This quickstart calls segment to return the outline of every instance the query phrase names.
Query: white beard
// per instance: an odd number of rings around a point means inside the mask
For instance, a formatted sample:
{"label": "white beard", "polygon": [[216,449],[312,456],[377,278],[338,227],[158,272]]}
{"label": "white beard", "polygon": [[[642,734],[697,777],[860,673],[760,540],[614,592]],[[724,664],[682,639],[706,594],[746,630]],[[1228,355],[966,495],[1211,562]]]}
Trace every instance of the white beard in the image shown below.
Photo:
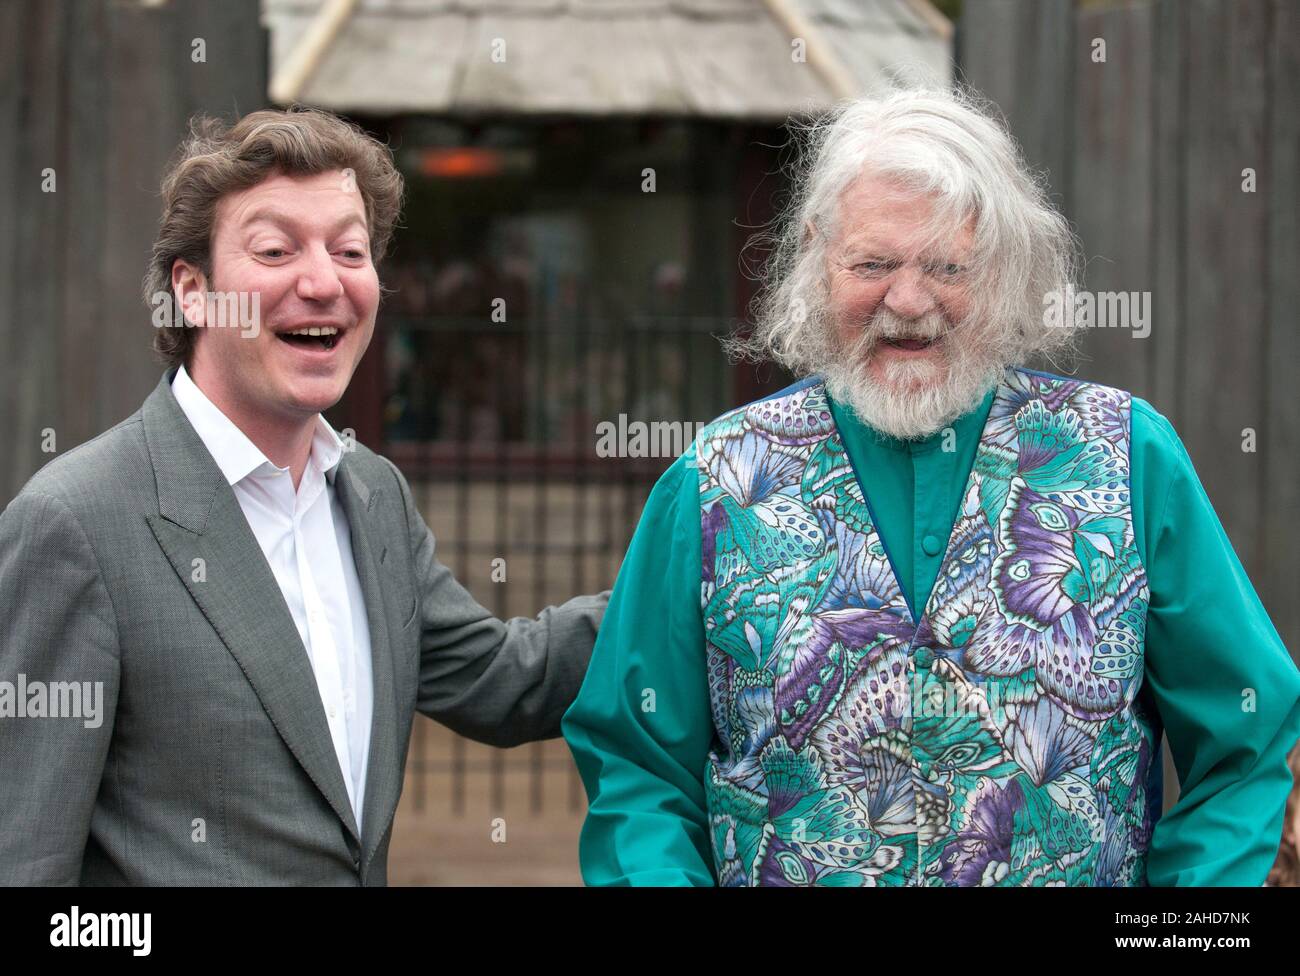
{"label": "white beard", "polygon": [[[880,432],[901,439],[919,439],[932,435],[975,407],[998,381],[1009,362],[967,337],[968,326],[950,331],[938,313],[912,323],[882,307],[862,336],[821,370],[829,393],[836,401],[852,409],[860,419]],[[895,361],[886,367],[883,383],[872,376],[862,353],[876,344],[882,336],[941,336],[940,361]]]}

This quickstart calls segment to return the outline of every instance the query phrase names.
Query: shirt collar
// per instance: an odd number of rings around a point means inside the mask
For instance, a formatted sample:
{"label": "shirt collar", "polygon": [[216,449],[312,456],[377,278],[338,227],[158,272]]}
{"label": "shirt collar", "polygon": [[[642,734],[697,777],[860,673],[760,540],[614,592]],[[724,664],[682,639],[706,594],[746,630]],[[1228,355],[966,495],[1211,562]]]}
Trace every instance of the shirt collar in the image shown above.
{"label": "shirt collar", "polygon": [[[842,429],[849,424],[872,443],[894,451],[912,454],[923,454],[940,448],[943,444],[945,433],[944,428],[919,439],[901,439],[880,431],[866,423],[847,405],[834,400],[828,393],[827,398],[837,425]],[[964,442],[971,436],[978,438],[982,434],[997,388],[995,383],[974,408],[947,425],[953,429],[957,442]]]}
{"label": "shirt collar", "polygon": [[[185,366],[180,366],[172,382],[172,390],[180,407],[206,447],[229,484],[233,486],[266,465],[266,473],[279,470],[249,438],[199,388],[188,375]],[[323,471],[329,483],[333,484],[344,450],[343,441],[319,413],[313,439],[309,464],[317,464]]]}

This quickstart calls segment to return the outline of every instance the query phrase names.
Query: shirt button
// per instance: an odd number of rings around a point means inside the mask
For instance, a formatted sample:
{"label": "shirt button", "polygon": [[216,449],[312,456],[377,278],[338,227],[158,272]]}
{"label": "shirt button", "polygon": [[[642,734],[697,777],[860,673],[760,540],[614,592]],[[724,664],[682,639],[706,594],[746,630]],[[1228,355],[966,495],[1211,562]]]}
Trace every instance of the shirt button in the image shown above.
{"label": "shirt button", "polygon": [[931,534],[927,534],[922,541],[922,546],[923,550],[927,555],[932,556],[938,555],[941,551],[942,543],[938,536]]}
{"label": "shirt button", "polygon": [[328,710],[329,716],[331,719],[335,718],[337,713],[336,706],[330,705]]}

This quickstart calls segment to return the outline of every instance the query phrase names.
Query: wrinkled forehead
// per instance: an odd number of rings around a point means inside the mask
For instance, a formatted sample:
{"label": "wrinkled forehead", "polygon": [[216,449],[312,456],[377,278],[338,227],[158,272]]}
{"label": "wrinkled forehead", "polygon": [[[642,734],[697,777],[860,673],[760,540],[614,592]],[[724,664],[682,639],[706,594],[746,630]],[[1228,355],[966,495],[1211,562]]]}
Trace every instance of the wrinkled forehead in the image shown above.
{"label": "wrinkled forehead", "polygon": [[235,229],[258,223],[310,226],[316,224],[340,225],[357,222],[363,230],[368,228],[365,202],[358,188],[355,175],[346,170],[332,170],[311,174],[296,174],[274,171],[254,185],[227,193],[217,201],[216,214],[218,224]]}
{"label": "wrinkled forehead", "polygon": [[953,254],[969,252],[974,236],[976,216],[940,194],[917,187],[900,178],[864,173],[848,183],[837,199],[830,235],[833,243],[841,250],[853,252],[869,251],[884,256],[908,258],[938,253]]}

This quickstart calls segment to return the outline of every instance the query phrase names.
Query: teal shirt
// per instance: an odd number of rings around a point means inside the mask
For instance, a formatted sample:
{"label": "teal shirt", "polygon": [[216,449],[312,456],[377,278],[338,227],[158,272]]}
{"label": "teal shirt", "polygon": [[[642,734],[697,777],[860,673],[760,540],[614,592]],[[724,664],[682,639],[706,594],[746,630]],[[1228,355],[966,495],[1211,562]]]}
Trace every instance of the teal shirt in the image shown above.
{"label": "teal shirt", "polygon": [[[1145,683],[1160,713],[1181,785],[1179,801],[1156,823],[1148,854],[1148,880],[1154,886],[1262,885],[1278,852],[1285,803],[1293,782],[1285,757],[1300,736],[1300,674],[1256,595],[1173,427],[1149,403],[1133,397],[1131,475],[1134,531],[1150,589],[1145,652]],[[705,639],[701,608],[701,551],[698,479],[694,447],[667,469],[650,494],[617,579],[582,689],[561,724],[586,789],[590,805],[579,843],[582,875],[589,885],[714,885],[702,775],[715,738],[705,672]],[[925,605],[938,572],[993,396],[991,392],[978,407],[929,439],[910,443],[880,435],[834,401],[831,409],[910,608]]]}

